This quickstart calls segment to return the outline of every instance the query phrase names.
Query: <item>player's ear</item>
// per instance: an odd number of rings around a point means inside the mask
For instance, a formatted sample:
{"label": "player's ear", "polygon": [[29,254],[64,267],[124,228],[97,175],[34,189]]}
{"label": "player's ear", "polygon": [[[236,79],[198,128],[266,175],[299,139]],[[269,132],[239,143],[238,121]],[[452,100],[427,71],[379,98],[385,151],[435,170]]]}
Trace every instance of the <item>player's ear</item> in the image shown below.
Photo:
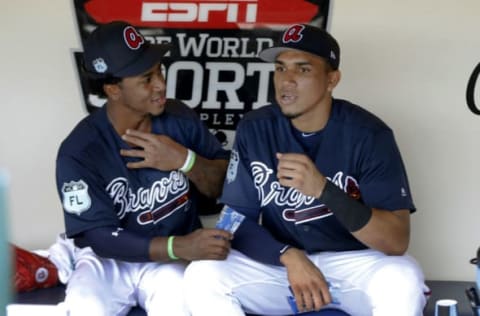
{"label": "player's ear", "polygon": [[327,86],[328,91],[332,92],[339,82],[341,78],[341,72],[337,69],[338,70],[333,70],[328,73],[328,88]]}
{"label": "player's ear", "polygon": [[119,98],[120,94],[120,89],[118,85],[119,84],[104,84],[103,87],[103,89],[105,93],[108,97],[109,99],[116,100]]}

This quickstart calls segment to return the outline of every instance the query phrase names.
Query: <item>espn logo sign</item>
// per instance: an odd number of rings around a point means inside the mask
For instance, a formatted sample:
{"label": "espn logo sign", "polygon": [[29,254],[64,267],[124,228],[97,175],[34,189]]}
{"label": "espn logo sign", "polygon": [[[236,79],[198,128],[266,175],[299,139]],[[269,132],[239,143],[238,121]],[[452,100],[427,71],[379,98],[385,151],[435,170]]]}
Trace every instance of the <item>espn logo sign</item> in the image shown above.
{"label": "espn logo sign", "polygon": [[142,22],[209,22],[210,14],[217,13],[215,14],[223,13],[226,23],[254,23],[257,19],[257,0],[240,0],[238,1],[192,2],[151,2],[142,4],[141,17]]}

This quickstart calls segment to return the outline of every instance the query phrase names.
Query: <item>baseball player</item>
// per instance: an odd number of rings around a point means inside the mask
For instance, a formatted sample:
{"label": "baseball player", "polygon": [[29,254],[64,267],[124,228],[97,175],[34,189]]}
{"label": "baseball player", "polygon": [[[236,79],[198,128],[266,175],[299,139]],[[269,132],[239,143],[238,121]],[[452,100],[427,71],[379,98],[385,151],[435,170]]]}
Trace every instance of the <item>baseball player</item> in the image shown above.
{"label": "baseball player", "polygon": [[136,29],[125,22],[118,21],[98,26],[85,42],[84,68],[107,98],[106,105],[81,121],[62,143],[57,156],[56,175],[58,191],[62,201],[67,235],[76,242],[75,270],[67,285],[65,301],[72,315],[126,315],[132,306],[139,305],[150,315],[189,315],[185,305],[182,287],[183,273],[187,262],[196,259],[224,259],[229,251],[231,234],[219,229],[202,229],[197,212],[196,199],[199,192],[211,197],[219,197],[228,161],[229,154],[201,122],[195,112],[179,101],[166,99],[166,85],[161,69],[161,59],[169,49],[169,45],[150,45]]}
{"label": "baseball player", "polygon": [[409,242],[410,213],[415,211],[404,166],[391,129],[377,117],[358,106],[344,100],[333,98],[332,92],[340,80],[339,64],[340,50],[337,42],[328,32],[309,25],[297,24],[287,29],[276,46],[264,50],[258,56],[265,61],[275,63],[274,79],[275,103],[248,113],[238,126],[225,181],[221,201],[245,217],[233,236],[232,250],[225,261],[200,261],[192,263],[185,272],[187,302],[194,316],[235,316],[250,313],[264,315],[285,315],[328,308],[340,309],[354,316],[420,316],[426,302],[424,277],[420,267],[406,252]]}

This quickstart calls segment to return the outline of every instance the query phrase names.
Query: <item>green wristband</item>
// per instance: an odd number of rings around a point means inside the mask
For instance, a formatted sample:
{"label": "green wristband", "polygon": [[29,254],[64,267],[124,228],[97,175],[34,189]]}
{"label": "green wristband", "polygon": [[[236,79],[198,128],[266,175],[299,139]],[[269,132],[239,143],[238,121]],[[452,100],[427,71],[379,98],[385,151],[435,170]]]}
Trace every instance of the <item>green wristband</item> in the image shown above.
{"label": "green wristband", "polygon": [[178,260],[179,258],[174,254],[173,247],[173,241],[175,237],[176,236],[169,236],[167,242],[167,252],[170,259],[174,260]]}
{"label": "green wristband", "polygon": [[189,149],[188,148],[187,157],[182,167],[178,169],[180,171],[184,173],[188,173],[193,167],[195,163],[196,159],[196,153],[193,151]]}

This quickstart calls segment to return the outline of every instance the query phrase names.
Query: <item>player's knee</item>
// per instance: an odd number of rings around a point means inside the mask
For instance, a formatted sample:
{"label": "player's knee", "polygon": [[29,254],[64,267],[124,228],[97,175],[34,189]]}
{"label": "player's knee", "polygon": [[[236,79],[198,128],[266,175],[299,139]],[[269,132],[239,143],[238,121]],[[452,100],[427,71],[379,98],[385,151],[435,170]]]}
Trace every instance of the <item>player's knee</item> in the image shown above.
{"label": "player's knee", "polygon": [[212,274],[213,272],[209,263],[209,261],[200,260],[200,261],[191,262],[184,272],[184,282],[187,288],[196,288],[200,286],[206,285],[208,288],[208,280],[211,280],[213,276]]}
{"label": "player's knee", "polygon": [[68,308],[70,316],[82,316],[87,315],[92,316],[111,315],[109,307],[108,297],[106,297],[107,292],[100,293],[97,291],[91,289],[85,289],[68,290],[65,300],[66,307]]}
{"label": "player's knee", "polygon": [[148,315],[190,315],[186,303],[185,299],[185,295],[183,291],[179,291],[175,288],[172,292],[170,292],[165,295],[161,295],[157,291],[156,295],[153,295],[151,300],[145,302],[145,309]]}
{"label": "player's knee", "polygon": [[198,290],[203,293],[216,289],[223,278],[221,276],[223,269],[217,264],[222,262],[221,261],[202,260],[198,261],[195,261],[189,264],[184,274],[184,283],[187,291],[193,291]]}
{"label": "player's knee", "polygon": [[372,277],[369,286],[369,293],[383,301],[394,300],[398,302],[402,301],[407,303],[416,300],[421,300],[423,296],[423,275],[416,265],[412,264],[409,260],[405,260],[401,257],[390,257],[377,268]]}
{"label": "player's knee", "polygon": [[224,261],[218,261],[202,260],[192,262],[187,268],[184,275],[184,286],[185,300],[189,310],[193,312],[205,311],[209,307],[206,307],[206,302],[212,301],[223,302],[230,292],[229,287],[223,282],[228,278],[224,275],[226,270],[224,264],[223,266]]}
{"label": "player's knee", "polygon": [[170,267],[170,269],[164,269],[165,273],[162,273],[158,275],[158,281],[169,285],[168,291],[171,292],[180,292],[182,289],[182,283],[184,278],[184,274],[185,268],[184,266],[180,267]]}

